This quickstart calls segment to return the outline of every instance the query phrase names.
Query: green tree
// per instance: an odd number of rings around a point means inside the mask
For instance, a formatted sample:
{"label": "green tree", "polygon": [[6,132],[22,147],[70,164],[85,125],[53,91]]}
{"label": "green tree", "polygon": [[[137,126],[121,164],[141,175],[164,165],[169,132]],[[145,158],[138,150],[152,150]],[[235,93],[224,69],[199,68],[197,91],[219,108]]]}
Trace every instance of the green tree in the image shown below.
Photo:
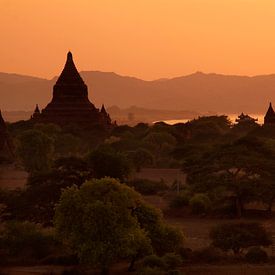
{"label": "green tree", "polygon": [[95,178],[111,177],[118,179],[122,181],[127,178],[130,172],[130,166],[128,161],[124,154],[117,152],[111,148],[107,147],[102,147],[93,151],[87,158],[88,163],[93,172]]}
{"label": "green tree", "polygon": [[156,254],[161,256],[167,253],[171,253],[176,252],[182,247],[183,243],[183,236],[182,232],[178,229],[165,223],[162,216],[161,212],[153,207],[145,204],[141,204],[134,210],[134,214],[137,218],[140,225],[147,233],[151,241],[153,249]]}
{"label": "green tree", "polygon": [[0,233],[0,246],[8,255],[12,256],[23,257],[26,255],[31,258],[40,259],[52,253],[54,245],[54,241],[53,234],[49,231],[44,230],[42,227],[34,223],[28,222],[26,221],[22,222],[14,221],[10,221],[5,223],[1,226]]}
{"label": "green tree", "polygon": [[52,139],[42,132],[37,130],[28,130],[23,132],[19,139],[19,144],[17,150],[19,156],[25,168],[28,172],[32,173],[40,171],[45,171],[49,169],[50,165],[52,159],[51,159],[53,151],[53,143]]}
{"label": "green tree", "polygon": [[139,172],[141,168],[142,167],[148,165],[152,165],[154,162],[154,158],[150,151],[142,148],[139,148],[135,151],[130,153],[129,156],[129,157],[132,161],[135,167],[137,172]]}
{"label": "green tree", "polygon": [[210,238],[214,246],[226,251],[231,250],[236,254],[239,254],[243,249],[248,248],[254,246],[268,246],[272,244],[271,237],[261,225],[257,223],[248,223],[241,222],[237,223],[227,223],[219,225],[213,228],[210,232]]}
{"label": "green tree", "polygon": [[260,182],[265,177],[275,168],[274,155],[274,151],[270,150],[263,141],[256,138],[242,138],[231,143],[218,146],[204,154],[201,158],[185,162],[183,169],[187,174],[187,181],[192,185],[196,192],[205,192],[210,193],[214,191],[219,187],[224,187],[225,192],[234,200],[235,207],[238,217],[242,215],[245,203],[255,199]]}
{"label": "green tree", "polygon": [[30,219],[37,222],[45,224],[52,224],[52,221],[54,213],[54,208],[60,197],[62,189],[75,185],[79,186],[92,177],[91,173],[86,162],[82,159],[77,157],[58,158],[53,164],[51,170],[43,173],[36,173],[28,178],[27,186],[22,193],[21,198],[29,203],[24,208],[25,210],[26,218]]}
{"label": "green tree", "polygon": [[81,261],[96,266],[100,266],[102,274],[108,274],[110,266],[115,260],[126,257],[137,258],[145,246],[150,250],[150,241],[144,230],[140,228],[137,218],[132,214],[134,209],[137,208],[141,201],[140,195],[128,187],[111,178],[105,178],[100,180],[92,180],[83,184],[79,189],[75,186],[64,191],[56,208],[55,219],[55,226],[59,237],[64,240],[70,243],[78,255]]}

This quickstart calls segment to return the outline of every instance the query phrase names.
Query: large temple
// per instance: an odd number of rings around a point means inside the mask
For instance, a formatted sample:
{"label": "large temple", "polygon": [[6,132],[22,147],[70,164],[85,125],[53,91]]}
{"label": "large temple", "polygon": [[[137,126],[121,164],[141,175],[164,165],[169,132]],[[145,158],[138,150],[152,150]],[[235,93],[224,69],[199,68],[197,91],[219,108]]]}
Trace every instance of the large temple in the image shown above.
{"label": "large temple", "polygon": [[60,125],[61,127],[72,124],[76,125],[81,128],[94,129],[96,128],[101,129],[111,129],[115,125],[111,120],[109,115],[106,111],[103,104],[101,110],[97,109],[90,101],[88,97],[88,89],[80,75],[74,63],[72,53],[68,51],[66,63],[62,72],[53,88],[53,96],[51,102],[40,112],[39,108],[37,105],[31,118],[33,121],[43,123],[54,123]]}

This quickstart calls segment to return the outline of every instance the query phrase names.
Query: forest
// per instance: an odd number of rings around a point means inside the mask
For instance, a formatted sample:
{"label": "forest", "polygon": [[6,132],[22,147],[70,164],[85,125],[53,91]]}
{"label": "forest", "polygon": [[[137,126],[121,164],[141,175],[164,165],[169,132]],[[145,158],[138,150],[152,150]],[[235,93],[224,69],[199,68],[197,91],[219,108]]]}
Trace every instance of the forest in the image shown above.
{"label": "forest", "polygon": [[[73,124],[62,128],[54,124],[42,124],[31,121],[21,121],[7,125],[8,139],[12,142],[13,152],[11,156],[3,149],[0,156],[1,166],[14,165],[29,173],[26,185],[16,189],[4,187],[0,188],[0,266],[43,265],[64,267],[61,274],[123,274],[191,274],[184,268],[198,264],[275,263],[272,253],[273,209],[275,198],[275,127],[271,125],[259,125],[254,120],[240,121],[234,124],[225,116],[203,116],[185,123],[171,125],[161,122],[150,125],[141,122],[135,126],[122,125],[107,131],[102,129],[84,130]],[[138,177],[142,170],[149,169],[178,169],[186,176],[184,181],[176,179],[172,182]],[[193,246],[187,238],[189,220],[196,220],[207,229],[207,243]],[[209,230],[206,224],[210,221],[215,221]],[[155,201],[160,201],[164,204],[160,206]]]}

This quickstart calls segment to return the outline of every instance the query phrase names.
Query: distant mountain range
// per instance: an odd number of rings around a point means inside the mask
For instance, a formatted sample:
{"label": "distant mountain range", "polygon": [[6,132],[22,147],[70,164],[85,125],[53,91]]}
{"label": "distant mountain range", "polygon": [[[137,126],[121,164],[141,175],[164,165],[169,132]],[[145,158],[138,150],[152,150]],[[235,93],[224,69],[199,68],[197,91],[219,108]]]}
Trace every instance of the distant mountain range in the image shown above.
{"label": "distant mountain range", "polygon": [[[92,102],[98,107],[103,103],[107,106],[111,106],[115,105],[123,108],[127,108],[131,106],[138,106],[144,108],[163,110],[189,110],[201,113],[211,112],[224,113],[238,113],[243,111],[250,113],[265,113],[268,106],[269,101],[274,101],[275,106],[275,74],[251,77],[243,76],[231,76],[215,74],[207,74],[199,72],[190,75],[168,79],[163,79],[152,81],[145,81],[137,78],[119,75],[114,73],[94,71],[83,71],[81,74],[89,88],[89,96]],[[0,108],[3,110],[33,110],[37,102],[42,109],[51,100],[52,94],[52,88],[57,78],[50,80],[34,77],[14,74],[0,73]]]}

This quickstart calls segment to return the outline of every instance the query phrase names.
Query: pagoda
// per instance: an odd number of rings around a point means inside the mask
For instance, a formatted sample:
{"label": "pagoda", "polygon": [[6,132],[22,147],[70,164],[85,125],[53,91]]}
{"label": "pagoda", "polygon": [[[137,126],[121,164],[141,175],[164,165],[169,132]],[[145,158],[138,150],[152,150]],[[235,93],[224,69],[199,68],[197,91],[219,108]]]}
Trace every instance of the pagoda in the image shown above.
{"label": "pagoda", "polygon": [[257,123],[255,122],[259,120],[254,118],[253,118],[250,116],[246,114],[243,113],[243,112],[237,117],[239,118],[235,119],[235,122],[240,123]]}
{"label": "pagoda", "polygon": [[270,104],[266,114],[264,118],[264,124],[275,124],[275,113],[272,106],[272,105],[271,101]]}
{"label": "pagoda", "polygon": [[101,110],[97,109],[90,101],[88,97],[88,89],[80,75],[74,63],[72,53],[68,51],[66,63],[62,72],[53,88],[53,96],[51,102],[40,112],[39,108],[37,105],[31,119],[37,122],[44,123],[54,123],[59,125],[62,127],[74,124],[81,128],[94,129],[96,128],[101,129],[111,129],[114,125],[111,120],[103,105]]}
{"label": "pagoda", "polygon": [[11,139],[8,133],[7,125],[6,124],[2,116],[1,110],[0,112],[0,162],[2,162],[4,160],[10,160],[14,159],[14,147]]}

